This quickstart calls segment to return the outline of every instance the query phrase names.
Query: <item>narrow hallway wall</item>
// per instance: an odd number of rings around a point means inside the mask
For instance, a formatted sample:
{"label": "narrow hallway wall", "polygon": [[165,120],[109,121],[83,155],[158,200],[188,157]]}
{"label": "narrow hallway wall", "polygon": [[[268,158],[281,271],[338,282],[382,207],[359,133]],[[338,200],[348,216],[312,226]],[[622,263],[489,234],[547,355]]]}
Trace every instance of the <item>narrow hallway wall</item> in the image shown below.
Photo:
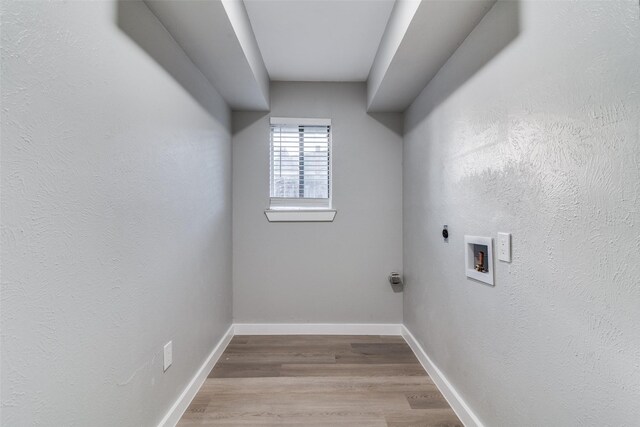
{"label": "narrow hallway wall", "polygon": [[[412,105],[406,114],[404,149],[404,260],[406,284],[404,299],[404,323],[486,426],[516,426],[636,425],[640,416],[640,280],[640,14],[638,1],[498,2]],[[513,234],[513,263],[495,262],[495,288],[465,278],[463,248],[464,234],[496,237],[499,231]],[[519,26],[518,36],[494,58],[484,58],[501,46],[506,33]],[[450,240],[445,243],[439,233],[445,223],[449,226]],[[486,62],[472,77],[467,72]]]}
{"label": "narrow hallway wall", "polygon": [[[128,16],[155,45],[173,71],[207,99],[207,110],[118,26],[118,1],[80,2],[2,1],[2,113],[2,202],[1,378],[2,412],[0,424],[8,426],[155,426],[197,371],[231,322],[231,180],[230,113],[222,100],[142,2],[128,2]],[[163,344],[173,340],[173,365],[163,374]]]}
{"label": "narrow hallway wall", "polygon": [[[364,83],[276,83],[271,84],[271,113],[234,112],[233,165],[234,318],[236,322],[263,323],[400,323],[402,318],[402,295],[393,292],[386,278],[391,271],[400,269],[402,262],[402,187],[401,174],[402,142],[401,130],[402,120],[400,113],[371,116],[366,113],[366,93]],[[332,120],[333,146],[333,202],[337,214],[334,222],[316,223],[268,223],[264,213],[269,204],[269,115],[276,117],[328,118]]]}

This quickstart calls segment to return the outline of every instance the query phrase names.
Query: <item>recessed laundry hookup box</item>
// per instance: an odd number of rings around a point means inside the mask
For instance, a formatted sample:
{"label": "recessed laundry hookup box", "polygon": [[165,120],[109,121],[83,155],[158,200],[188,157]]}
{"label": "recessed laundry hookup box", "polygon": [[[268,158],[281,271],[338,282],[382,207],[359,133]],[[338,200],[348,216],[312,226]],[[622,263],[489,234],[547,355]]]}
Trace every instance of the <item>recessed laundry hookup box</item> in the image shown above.
{"label": "recessed laundry hookup box", "polygon": [[493,247],[493,239],[489,237],[471,236],[465,235],[465,264],[466,276],[473,279],[494,286]]}

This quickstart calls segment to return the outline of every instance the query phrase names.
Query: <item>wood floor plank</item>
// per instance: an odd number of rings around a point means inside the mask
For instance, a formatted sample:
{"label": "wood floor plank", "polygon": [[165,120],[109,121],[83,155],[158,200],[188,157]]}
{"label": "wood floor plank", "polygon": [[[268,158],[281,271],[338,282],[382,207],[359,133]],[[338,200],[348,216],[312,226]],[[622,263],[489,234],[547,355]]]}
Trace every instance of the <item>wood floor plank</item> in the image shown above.
{"label": "wood floor plank", "polygon": [[208,378],[201,388],[202,394],[213,395],[231,394],[235,395],[244,394],[256,394],[292,392],[296,393],[343,392],[350,392],[359,393],[371,391],[402,393],[406,397],[410,395],[419,396],[423,393],[438,392],[437,388],[428,376],[392,376],[384,377],[351,377],[347,380],[339,377],[290,377],[268,378]]}
{"label": "wood floor plank", "polygon": [[253,399],[239,399],[235,396],[227,395],[221,395],[210,401],[206,408],[207,412],[211,411],[228,412],[247,412],[262,413],[266,412],[285,413],[290,412],[292,408],[296,408],[294,412],[304,409],[313,412],[338,412],[346,414],[354,411],[358,413],[365,412],[374,413],[378,411],[392,411],[402,409],[407,410],[411,408],[405,396],[399,393],[371,392],[367,393],[293,393],[265,394],[258,396],[252,395]]}
{"label": "wood floor plank", "polygon": [[342,351],[345,352],[351,351],[352,349],[349,343],[325,343],[320,342],[316,343],[307,343],[295,346],[291,346],[271,343],[259,344],[230,344],[224,353],[235,354],[290,354],[295,352],[302,353],[333,353]]}
{"label": "wood floor plank", "polygon": [[414,409],[407,411],[400,411],[388,414],[385,418],[387,422],[387,427],[464,427],[458,418],[455,413],[451,408],[441,409],[419,410]]}
{"label": "wood floor plank", "polygon": [[281,375],[281,364],[266,364],[256,363],[234,364],[226,364],[222,363],[215,366],[209,375],[210,378],[234,378],[257,377],[277,377]]}
{"label": "wood floor plank", "polygon": [[313,352],[309,353],[305,352],[271,353],[238,353],[230,352],[224,354],[218,363],[231,364],[235,363],[248,364],[254,364],[258,363],[269,364],[280,364],[287,363],[291,364],[322,363],[336,363],[336,357],[335,353],[329,352]]}
{"label": "wood floor plank", "polygon": [[419,363],[409,364],[405,363],[399,364],[384,364],[380,363],[374,364],[363,364],[359,363],[355,364],[342,363],[333,365],[327,364],[308,364],[304,365],[292,364],[283,364],[279,373],[283,376],[339,376],[343,377],[358,376],[413,376],[424,375],[424,371]]}
{"label": "wood floor plank", "polygon": [[316,426],[320,427],[337,426],[372,427],[386,427],[387,425],[384,415],[367,413],[351,413],[300,411],[283,413],[269,412],[256,413],[250,412],[207,412],[188,418],[184,417],[179,423],[179,427],[196,426]]}
{"label": "wood floor plank", "polygon": [[179,426],[365,426],[369,427],[388,426],[396,427],[415,426],[440,427],[461,426],[460,422],[432,381],[427,375],[402,337],[366,336],[291,336],[235,336],[229,345],[179,422]]}
{"label": "wood floor plank", "polygon": [[436,389],[424,392],[412,393],[405,393],[406,397],[412,409],[428,409],[445,408],[449,408],[449,404],[441,393]]}
{"label": "wood floor plank", "polygon": [[339,351],[335,353],[335,363],[356,364],[418,364],[419,362],[414,354],[404,353],[370,354],[354,351]]}
{"label": "wood floor plank", "polygon": [[368,343],[376,344],[377,343],[393,343],[406,344],[404,340],[401,336],[371,336],[349,335],[248,335],[237,337],[240,339],[245,340],[250,344],[293,346],[298,346],[308,344],[314,345],[333,344],[341,344]]}

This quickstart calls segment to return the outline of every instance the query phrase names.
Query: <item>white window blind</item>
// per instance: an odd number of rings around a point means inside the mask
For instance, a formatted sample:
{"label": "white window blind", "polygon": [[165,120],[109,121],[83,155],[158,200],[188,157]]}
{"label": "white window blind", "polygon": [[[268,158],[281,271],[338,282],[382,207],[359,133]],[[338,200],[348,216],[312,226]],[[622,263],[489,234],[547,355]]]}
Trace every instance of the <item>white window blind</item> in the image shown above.
{"label": "white window blind", "polygon": [[307,119],[271,118],[270,141],[270,208],[331,208],[331,122],[327,119]]}

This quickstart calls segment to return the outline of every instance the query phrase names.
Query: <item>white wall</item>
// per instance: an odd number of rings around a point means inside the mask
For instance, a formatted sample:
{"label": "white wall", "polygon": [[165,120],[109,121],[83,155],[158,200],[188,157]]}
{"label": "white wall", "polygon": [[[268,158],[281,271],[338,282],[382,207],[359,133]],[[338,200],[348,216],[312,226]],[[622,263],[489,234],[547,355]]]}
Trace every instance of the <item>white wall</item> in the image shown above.
{"label": "white wall", "polygon": [[[640,414],[640,286],[640,14],[638,1],[574,2],[498,2],[408,110],[405,123],[404,160],[404,265],[406,277],[404,321],[436,363],[487,426],[637,425]],[[496,262],[496,284],[494,288],[466,279],[463,268],[463,234],[495,236],[498,231],[513,232],[513,263]],[[469,79],[470,74],[501,41],[501,33],[516,25],[520,33],[510,44]],[[449,224],[450,238],[447,244],[439,237],[442,224]]]}
{"label": "white wall", "polygon": [[[155,53],[171,66],[172,77],[119,28],[117,2],[2,2],[2,326],[2,425],[93,426],[148,426],[157,424],[231,323],[231,160],[229,111],[216,93],[142,3],[128,2],[128,15],[156,46]],[[162,346],[173,339],[173,366],[163,374]],[[174,79],[175,75],[203,96],[205,109]]]}
{"label": "white wall", "polygon": [[236,322],[254,322],[399,323],[402,319],[402,295],[393,293],[386,276],[392,271],[400,269],[402,264],[401,116],[397,114],[371,116],[366,114],[366,87],[360,83],[273,83],[271,87],[271,115],[278,117],[315,117],[332,119],[333,153],[333,203],[338,212],[333,223],[269,223],[264,215],[269,199],[269,113],[234,113],[233,158],[233,231],[234,318]]}

